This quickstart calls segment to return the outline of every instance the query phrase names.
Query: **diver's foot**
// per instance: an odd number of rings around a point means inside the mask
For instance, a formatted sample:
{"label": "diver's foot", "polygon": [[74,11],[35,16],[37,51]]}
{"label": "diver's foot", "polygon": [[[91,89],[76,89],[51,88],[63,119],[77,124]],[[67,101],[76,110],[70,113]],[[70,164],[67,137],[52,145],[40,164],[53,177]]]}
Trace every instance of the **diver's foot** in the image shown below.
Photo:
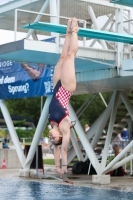
{"label": "diver's foot", "polygon": [[76,18],[73,18],[72,22],[71,23],[71,32],[73,32],[77,33],[79,30],[78,23]]}
{"label": "diver's foot", "polygon": [[71,18],[68,20],[67,27],[67,33],[71,34],[72,30],[71,32],[71,26],[73,18]]}

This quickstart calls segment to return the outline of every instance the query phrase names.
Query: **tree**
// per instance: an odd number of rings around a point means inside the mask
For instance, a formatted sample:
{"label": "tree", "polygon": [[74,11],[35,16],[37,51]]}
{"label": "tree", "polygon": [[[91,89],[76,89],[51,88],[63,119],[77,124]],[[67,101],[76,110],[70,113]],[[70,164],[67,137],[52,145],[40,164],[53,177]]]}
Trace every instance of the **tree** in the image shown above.
{"label": "tree", "polygon": [[17,129],[16,130],[18,137],[19,138],[33,138],[35,131],[35,129],[27,130],[23,130],[19,128]]}
{"label": "tree", "polygon": [[[104,104],[99,95],[97,95],[91,103],[86,109],[80,117],[79,119],[82,126],[83,126],[83,128],[86,123],[90,125],[91,126],[99,116],[105,109],[106,108]],[[82,95],[72,96],[71,101],[70,101],[76,113],[80,107],[88,97],[88,93],[87,95]],[[102,94],[104,98],[108,105],[111,96],[112,94],[112,92],[108,92],[110,93],[104,93]]]}
{"label": "tree", "polygon": [[0,129],[0,137],[3,138],[7,135],[5,134],[7,134],[5,129]]}
{"label": "tree", "polygon": [[[6,100],[6,104],[8,108],[11,115],[24,116],[22,117],[28,118],[26,117],[33,119],[35,124],[36,125],[37,125],[40,115],[40,97],[35,97],[33,98],[16,99],[10,100]],[[46,98],[47,97],[44,97],[44,101]]]}

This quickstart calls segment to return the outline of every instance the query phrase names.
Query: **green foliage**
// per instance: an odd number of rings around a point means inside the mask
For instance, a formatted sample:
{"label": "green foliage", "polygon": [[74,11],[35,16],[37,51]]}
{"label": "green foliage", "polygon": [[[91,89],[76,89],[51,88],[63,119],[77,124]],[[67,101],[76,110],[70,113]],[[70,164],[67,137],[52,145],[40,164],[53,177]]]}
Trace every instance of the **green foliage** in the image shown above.
{"label": "green foliage", "polygon": [[19,128],[20,129],[16,129],[16,131],[19,139],[20,138],[33,138],[35,130],[36,129],[28,130],[23,130]]}
{"label": "green foliage", "polygon": [[43,134],[43,137],[49,137],[49,131],[48,127],[46,127]]}
{"label": "green foliage", "polygon": [[54,159],[44,159],[43,162],[44,164],[55,165],[55,163]]}
{"label": "green foliage", "polygon": [[[80,117],[80,122],[83,127],[86,123],[90,125],[91,126],[94,122],[100,115],[104,110],[105,108],[105,106],[99,95],[97,95],[91,103],[86,109]],[[78,110],[84,102],[88,97],[88,93],[87,95],[82,95],[72,96],[72,97],[70,101],[75,111],[77,112]],[[111,91],[110,93],[104,93],[102,94],[104,98],[108,105],[111,95],[112,95]]]}
{"label": "green foliage", "polygon": [[5,137],[7,133],[6,134],[6,130],[2,129],[0,129],[0,138],[4,138]]}
{"label": "green foliage", "polygon": [[21,120],[14,122],[14,126],[16,126],[20,127],[24,125],[26,121],[25,119],[23,120]]}
{"label": "green foliage", "polygon": [[[37,125],[40,115],[40,109],[41,111],[40,104],[40,97],[36,97],[32,98],[16,99],[10,100],[6,100],[6,104],[8,108],[11,115],[14,115],[26,117],[30,118],[34,120],[35,125]],[[46,98],[44,96],[44,102]]]}

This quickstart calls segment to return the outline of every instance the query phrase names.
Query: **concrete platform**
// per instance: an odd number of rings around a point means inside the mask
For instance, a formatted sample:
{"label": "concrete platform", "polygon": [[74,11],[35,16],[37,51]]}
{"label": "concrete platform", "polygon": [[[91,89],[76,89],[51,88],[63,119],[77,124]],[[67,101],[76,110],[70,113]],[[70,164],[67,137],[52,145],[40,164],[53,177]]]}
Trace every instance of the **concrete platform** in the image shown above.
{"label": "concrete platform", "polygon": [[[68,173],[68,177],[72,182],[73,180],[74,185],[77,186],[89,187],[105,189],[113,189],[118,190],[129,191],[133,192],[133,177],[129,176],[119,177],[111,177],[111,183],[107,185],[96,185],[92,184],[92,176],[82,175],[73,175],[70,170]],[[0,169],[0,176],[1,178],[23,180],[39,182],[51,183],[58,184],[68,184],[57,180],[41,179],[33,178],[29,178],[19,177],[19,170],[17,169]],[[49,172],[49,174],[57,176],[57,174],[55,171],[55,166],[45,165],[45,171],[48,175]]]}

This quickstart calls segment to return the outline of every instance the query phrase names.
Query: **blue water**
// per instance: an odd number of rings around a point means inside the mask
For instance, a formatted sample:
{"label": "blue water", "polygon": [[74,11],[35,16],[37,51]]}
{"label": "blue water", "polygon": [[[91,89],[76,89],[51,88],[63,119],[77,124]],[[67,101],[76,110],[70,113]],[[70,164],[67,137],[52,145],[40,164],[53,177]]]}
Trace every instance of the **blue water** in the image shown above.
{"label": "blue water", "polygon": [[[6,179],[0,179],[0,200],[58,200],[62,199],[63,200],[88,200],[86,199],[93,200],[133,200],[133,194],[132,192],[128,192],[112,190],[99,189],[93,188],[83,187],[79,187],[71,185],[66,185],[48,184],[41,182],[20,181],[16,180]],[[52,179],[51,182],[52,184]]]}

